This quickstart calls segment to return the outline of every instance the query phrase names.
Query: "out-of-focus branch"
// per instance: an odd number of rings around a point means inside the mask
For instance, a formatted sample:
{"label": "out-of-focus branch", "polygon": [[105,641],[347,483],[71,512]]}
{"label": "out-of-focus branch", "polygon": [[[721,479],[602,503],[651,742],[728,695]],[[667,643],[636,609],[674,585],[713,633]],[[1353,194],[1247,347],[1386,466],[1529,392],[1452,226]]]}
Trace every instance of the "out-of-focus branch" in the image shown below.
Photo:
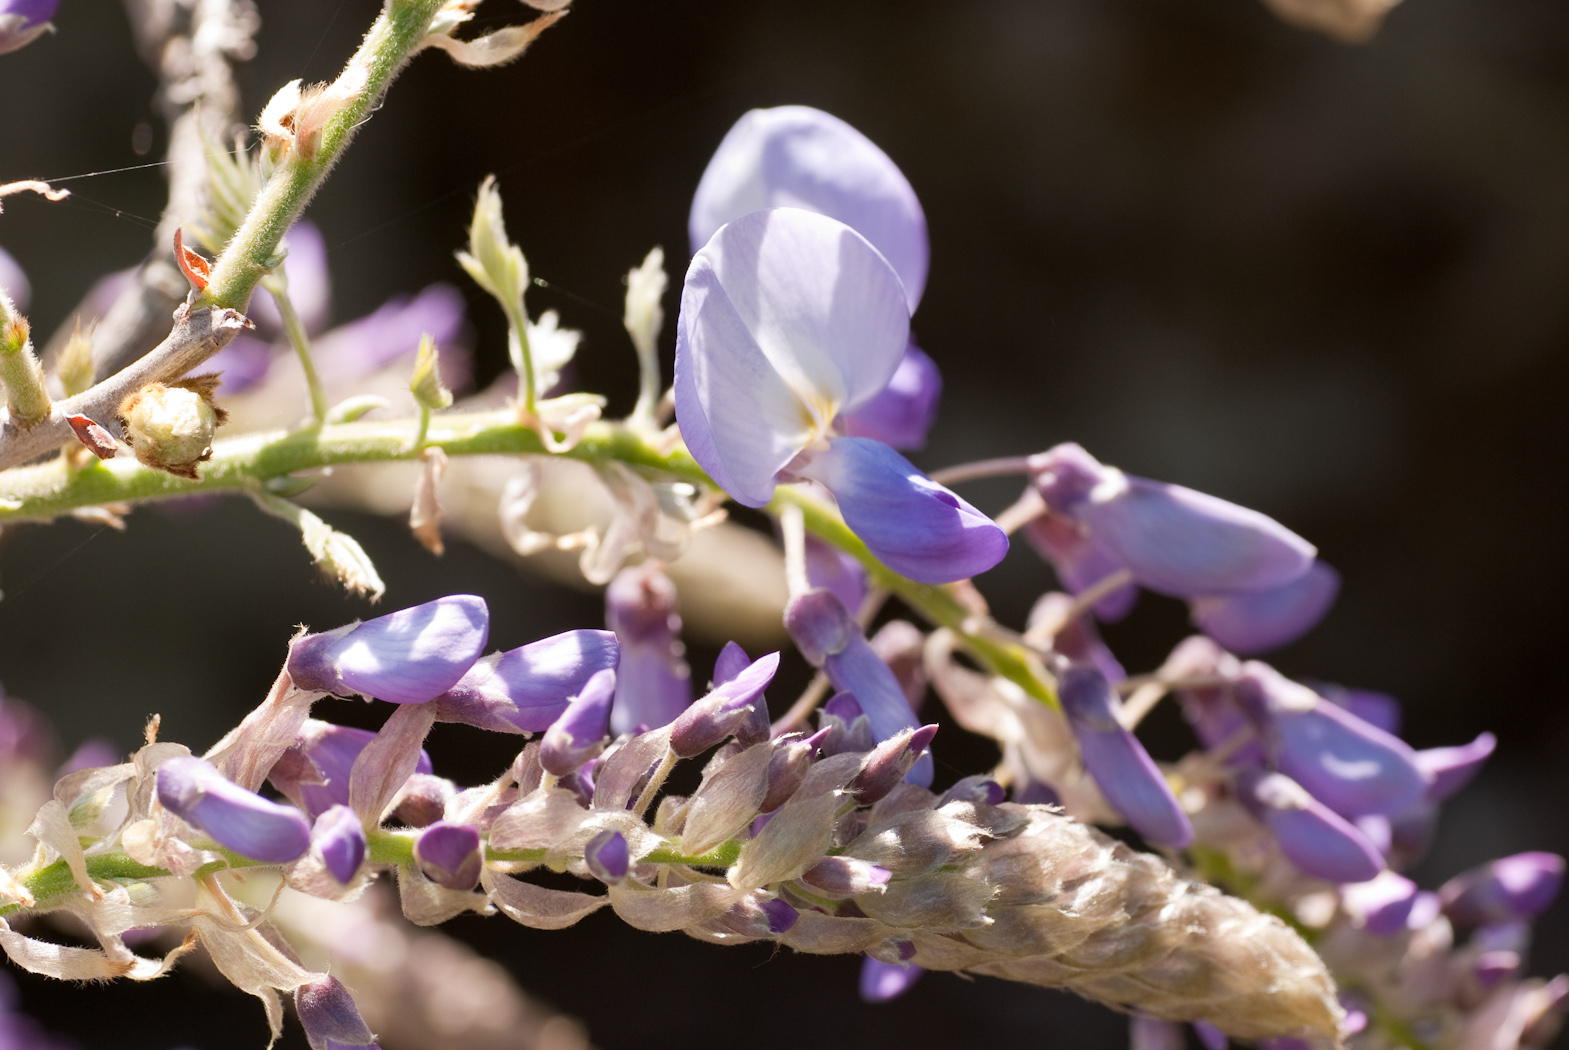
{"label": "out-of-focus branch", "polygon": [[[140,56],[160,77],[155,103],[169,130],[168,164],[169,198],[158,225],[149,254],[97,327],[93,343],[95,373],[102,377],[122,369],[167,335],[170,316],[190,288],[174,263],[170,248],[175,229],[198,218],[207,180],[206,152],[214,144],[228,144],[241,128],[239,92],[233,76],[233,64],[252,58],[259,18],[252,0],[125,0]],[[75,318],[54,334],[45,352],[48,360],[65,348]]]}

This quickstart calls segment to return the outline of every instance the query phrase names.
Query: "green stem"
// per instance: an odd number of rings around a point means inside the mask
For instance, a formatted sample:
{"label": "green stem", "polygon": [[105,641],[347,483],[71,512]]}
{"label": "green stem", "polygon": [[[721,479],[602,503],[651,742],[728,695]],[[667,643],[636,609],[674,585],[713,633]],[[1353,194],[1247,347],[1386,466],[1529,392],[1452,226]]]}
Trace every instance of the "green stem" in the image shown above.
{"label": "green stem", "polygon": [[510,337],[513,362],[519,373],[519,384],[522,397],[522,407],[525,417],[532,419],[536,413],[536,385],[535,374],[527,331],[527,315],[521,308],[505,310],[510,323]]}
{"label": "green stem", "polygon": [[326,392],[313,362],[308,335],[290,298],[283,270],[279,268],[262,280],[263,287],[272,295],[284,324],[288,340],[295,350],[303,370],[310,396],[314,418],[319,423],[324,422],[329,408]]}

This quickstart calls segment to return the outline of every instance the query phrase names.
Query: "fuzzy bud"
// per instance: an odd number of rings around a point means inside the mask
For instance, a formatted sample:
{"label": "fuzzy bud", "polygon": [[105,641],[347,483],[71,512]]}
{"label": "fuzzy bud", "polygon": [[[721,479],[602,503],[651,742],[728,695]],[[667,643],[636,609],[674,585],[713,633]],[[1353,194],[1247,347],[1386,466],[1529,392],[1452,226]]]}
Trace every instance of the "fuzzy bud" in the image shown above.
{"label": "fuzzy bud", "polygon": [[439,373],[437,349],[434,340],[428,333],[421,338],[409,387],[417,404],[423,409],[434,411],[447,408],[452,404],[453,395],[442,383]]}
{"label": "fuzzy bud", "polygon": [[213,394],[220,382],[216,372],[177,381],[171,384],[150,383],[126,398],[118,407],[125,438],[142,465],[189,479],[199,479],[196,465],[211,458],[215,430],[227,420],[227,413],[215,404]]}

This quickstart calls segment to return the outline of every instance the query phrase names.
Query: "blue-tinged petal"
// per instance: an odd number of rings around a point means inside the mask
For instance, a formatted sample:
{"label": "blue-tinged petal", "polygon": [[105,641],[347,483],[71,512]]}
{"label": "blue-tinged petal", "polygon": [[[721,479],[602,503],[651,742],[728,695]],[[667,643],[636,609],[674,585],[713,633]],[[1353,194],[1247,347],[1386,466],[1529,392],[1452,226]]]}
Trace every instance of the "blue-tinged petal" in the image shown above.
{"label": "blue-tinged petal", "polygon": [[1192,824],[1176,799],[1163,774],[1134,735],[1116,720],[1116,697],[1106,679],[1090,664],[1065,664],[1058,676],[1058,691],[1063,710],[1077,738],[1083,763],[1108,803],[1139,833],[1155,844],[1183,848],[1193,839]]}
{"label": "blue-tinged petal", "polygon": [[870,1003],[886,1002],[904,994],[920,977],[926,970],[913,963],[892,964],[883,962],[867,955],[863,960],[860,982],[860,993],[863,1000]]}
{"label": "blue-tinged petal", "polygon": [[1384,868],[1384,859],[1352,824],[1316,800],[1300,785],[1285,775],[1250,769],[1237,774],[1237,786],[1240,799],[1271,831],[1285,856],[1306,873],[1334,882],[1359,883],[1371,880]]}
{"label": "blue-tinged petal", "polygon": [[762,506],[772,494],[775,474],[811,442],[828,433],[835,416],[872,398],[888,384],[908,343],[908,317],[899,280],[885,260],[854,230],[824,216],[789,208],[749,214],[723,227],[693,259],[684,287],[678,324],[675,393],[677,417],[690,452],[727,492],[745,505]]}
{"label": "blue-tinged petal", "polygon": [[924,447],[927,434],[935,418],[942,390],[941,374],[934,361],[911,341],[891,380],[884,389],[852,412],[841,414],[839,428],[848,435],[878,440],[898,449],[920,449]]}
{"label": "blue-tinged petal", "polygon": [[882,443],[861,438],[833,437],[827,450],[803,457],[792,470],[823,484],[833,493],[846,523],[879,559],[897,572],[923,583],[947,583],[974,576],[995,566],[1008,551],[1008,536],[988,517],[944,487],[930,480],[899,454]]}
{"label": "blue-tinged petal", "polygon": [[1398,736],[1401,730],[1403,715],[1400,700],[1388,694],[1372,690],[1329,684],[1312,683],[1312,688],[1323,698],[1343,708],[1358,718],[1392,735]]}
{"label": "blue-tinged petal", "polygon": [[910,184],[886,154],[856,129],[827,113],[802,105],[749,111],[729,131],[700,179],[689,218],[689,233],[694,253],[723,225],[750,212],[764,208],[793,207],[826,214],[858,230],[886,257],[901,279],[911,313],[920,300],[927,275],[929,252],[925,217]]}
{"label": "blue-tinged petal", "polygon": [[1492,733],[1484,732],[1469,744],[1416,751],[1417,765],[1433,778],[1433,784],[1425,798],[1430,803],[1435,803],[1453,796],[1472,779],[1496,748],[1497,740]]}
{"label": "blue-tinged petal", "polygon": [[870,588],[864,568],[857,559],[807,532],[805,539],[805,555],[807,579],[811,587],[830,589],[848,609],[859,610]]}
{"label": "blue-tinged petal", "polygon": [[1316,561],[1304,575],[1284,585],[1266,590],[1193,598],[1189,603],[1193,621],[1201,630],[1231,651],[1246,654],[1267,652],[1292,642],[1316,625],[1332,606],[1340,587],[1340,575],[1323,561]]}
{"label": "blue-tinged petal", "polygon": [[327,870],[338,883],[346,885],[354,878],[364,860],[368,846],[367,837],[358,817],[348,805],[335,805],[318,816],[311,830],[311,844],[320,854]]}
{"label": "blue-tinged petal", "polygon": [[439,721],[467,724],[492,731],[514,733],[542,732],[550,726],[594,674],[617,666],[620,649],[613,633],[601,630],[579,629],[544,638],[521,647],[480,659],[454,686],[436,700]]}
{"label": "blue-tinged petal", "polygon": [[167,810],[209,835],[217,843],[240,854],[265,863],[284,863],[302,856],[310,847],[311,826],[298,809],[272,802],[228,780],[213,765],[202,759],[187,756],[170,759],[157,768],[156,788],[159,801]]}
{"label": "blue-tinged petal", "polygon": [[425,703],[447,691],[471,668],[488,640],[488,609],[483,599],[473,595],[450,596],[330,632],[303,636],[291,644],[286,666],[295,684],[300,688],[341,694],[358,693],[395,703]]}
{"label": "blue-tinged petal", "polygon": [[1565,871],[1564,857],[1546,852],[1527,852],[1493,861],[1455,877],[1438,890],[1444,914],[1457,924],[1468,927],[1530,920],[1547,908],[1559,894]]}
{"label": "blue-tinged petal", "polygon": [[1234,689],[1236,697],[1254,723],[1272,764],[1306,788],[1317,799],[1342,815],[1397,814],[1422,801],[1434,779],[1420,767],[1414,751],[1401,740],[1365,722],[1339,706],[1324,700],[1311,690],[1289,680],[1265,664],[1253,661],[1246,663]]}
{"label": "blue-tinged petal", "polygon": [[680,639],[681,620],[676,611],[676,587],[653,561],[624,569],[611,580],[606,592],[606,621],[620,643],[616,696],[611,715],[612,735],[633,731],[639,724],[653,729],[667,725],[693,702],[690,668],[683,657],[684,647]]}
{"label": "blue-tinged petal", "polygon": [[445,821],[439,821],[421,830],[414,842],[413,851],[416,862],[422,872],[433,881],[449,889],[462,890],[472,889],[480,877],[482,865],[479,832],[471,826]]}
{"label": "blue-tinged petal", "polygon": [[565,776],[602,751],[608,732],[611,705],[615,694],[616,672],[604,669],[594,674],[542,738],[539,754],[540,763],[549,772],[557,776]]}
{"label": "blue-tinged petal", "polygon": [[[770,729],[763,691],[777,673],[779,653],[767,654],[721,681],[705,696],[681,712],[671,724],[670,749],[680,757],[693,757],[733,735],[745,746],[767,740]],[[739,646],[734,646],[734,653],[740,653]]]}

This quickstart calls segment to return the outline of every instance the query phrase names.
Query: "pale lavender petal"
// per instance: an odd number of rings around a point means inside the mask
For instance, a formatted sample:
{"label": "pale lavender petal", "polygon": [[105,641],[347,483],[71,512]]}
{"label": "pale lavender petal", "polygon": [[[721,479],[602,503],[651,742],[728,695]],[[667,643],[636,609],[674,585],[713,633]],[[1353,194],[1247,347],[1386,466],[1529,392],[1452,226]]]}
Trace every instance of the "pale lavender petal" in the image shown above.
{"label": "pale lavender petal", "polygon": [[312,846],[321,854],[326,870],[341,884],[348,884],[358,871],[365,858],[368,844],[364,829],[353,809],[346,805],[335,805],[317,817],[311,831]]}
{"label": "pale lavender petal", "polygon": [[748,668],[753,662],[739,644],[730,640],[724,646],[716,659],[713,675],[713,684],[717,686],[730,682]]}
{"label": "pale lavender petal", "polygon": [[574,698],[563,713],[542,737],[539,755],[541,766],[558,777],[573,771],[602,750],[608,734],[610,711],[615,692],[616,672],[609,670],[602,670],[593,675],[585,685],[580,695]]}
{"label": "pale lavender petal", "polygon": [[1333,882],[1354,883],[1370,881],[1384,868],[1384,859],[1352,824],[1315,799],[1299,784],[1282,774],[1249,769],[1237,775],[1238,795],[1246,806],[1269,828],[1284,855],[1304,872]]}
{"label": "pale lavender petal", "polygon": [[1063,666],[1058,675],[1058,693],[1062,708],[1078,740],[1083,763],[1108,803],[1139,833],[1154,844],[1183,848],[1193,839],[1193,827],[1164,777],[1139,740],[1117,721],[1115,695],[1106,679],[1092,665],[1071,663]]}
{"label": "pale lavender petal", "polygon": [[497,732],[529,733],[546,731],[596,672],[617,667],[620,649],[614,635],[610,631],[579,629],[548,637],[477,661],[463,677],[436,700],[438,721],[462,723]]}
{"label": "pale lavender petal", "polygon": [[826,451],[807,453],[791,469],[822,484],[833,493],[846,523],[878,558],[898,573],[924,583],[945,583],[970,578],[995,566],[1008,551],[1008,537],[991,519],[946,488],[929,479],[889,446],[865,438],[835,437]]}
{"label": "pale lavender petal", "polygon": [[613,630],[620,645],[617,691],[611,714],[611,733],[617,735],[632,731],[637,725],[659,728],[671,722],[693,702],[690,668],[683,657],[684,647],[680,638],[681,621],[676,611],[676,587],[653,561],[621,570],[606,589],[606,624]]}
{"label": "pale lavender petal", "polygon": [[[671,724],[670,749],[682,758],[695,756],[733,735],[746,746],[769,738],[769,725],[764,690],[776,674],[780,655],[776,652],[765,655],[717,684],[711,692],[687,708]],[[737,645],[734,652],[741,653]]]}
{"label": "pale lavender petal", "polygon": [[[1028,520],[1021,531],[1037,553],[1051,564],[1062,586],[1075,596],[1122,570],[1122,566],[1094,544],[1084,526],[1066,515],[1047,512]],[[1095,615],[1102,621],[1115,622],[1125,618],[1138,599],[1138,586],[1130,583],[1112,591],[1092,605]]]}
{"label": "pale lavender petal", "polygon": [[211,764],[196,757],[176,757],[158,767],[156,782],[158,800],[167,810],[211,836],[218,844],[259,862],[282,863],[296,859],[310,848],[311,825],[297,808],[272,802],[228,780]]}
{"label": "pale lavender petal", "polygon": [[[455,345],[463,323],[464,297],[456,288],[443,282],[429,285],[415,297],[396,296],[371,314],[334,329],[314,341],[312,353],[323,382],[332,390],[345,390],[367,375],[404,357],[413,358],[423,335],[429,334],[441,349],[443,366],[462,362]],[[454,382],[444,366],[442,379],[449,388],[463,384]]]}
{"label": "pale lavender petal", "polygon": [[918,980],[925,970],[914,963],[893,964],[885,963],[867,955],[863,960],[860,982],[860,993],[863,1000],[870,1003],[886,1002],[902,995]]}
{"label": "pale lavender petal", "polygon": [[1251,660],[1235,687],[1235,695],[1256,726],[1271,763],[1336,812],[1349,816],[1398,813],[1422,801],[1434,779],[1420,768],[1413,750],[1402,741],[1361,720],[1339,706],[1327,702],[1307,688],[1284,678],[1270,666]]}
{"label": "pale lavender petal", "polygon": [[839,424],[844,434],[878,440],[898,449],[924,449],[927,434],[935,418],[942,389],[941,375],[934,361],[911,341],[894,374],[885,388],[855,411],[839,416]]}
{"label": "pale lavender petal", "polygon": [[1469,744],[1416,751],[1417,765],[1434,779],[1427,796],[1427,801],[1436,803],[1454,795],[1472,779],[1496,748],[1497,740],[1492,733],[1484,732]]}
{"label": "pale lavender petal", "polygon": [[1358,926],[1378,936],[1388,936],[1406,929],[1419,891],[1412,881],[1390,870],[1384,870],[1371,880],[1341,886],[1342,906]]}
{"label": "pale lavender petal", "polygon": [[[8,296],[17,310],[25,312],[30,302],[31,286],[23,270],[16,260],[2,248],[0,248],[0,292]],[[48,21],[47,16],[42,21]]]}
{"label": "pale lavender petal", "polygon": [[[1208,749],[1228,744],[1241,730],[1251,730],[1251,724],[1236,702],[1231,685],[1223,682],[1214,685],[1192,686],[1177,689],[1176,694],[1184,716],[1192,726],[1201,743]],[[1241,663],[1205,635],[1193,635],[1177,645],[1160,669],[1162,675],[1178,681],[1185,679],[1232,679],[1241,673]],[[1255,739],[1233,753],[1232,765],[1261,764],[1264,760],[1262,749]]]}
{"label": "pale lavender petal", "polygon": [[337,978],[323,975],[298,986],[295,991],[295,1004],[311,1050],[330,1050],[332,1046],[359,1047],[373,1045],[374,1037],[361,1016],[347,988]]}
{"label": "pale lavender petal", "polygon": [[[325,328],[329,313],[331,293],[325,241],[318,227],[306,219],[289,228],[281,244],[287,251],[284,267],[289,297],[307,332],[313,334]],[[273,332],[282,332],[285,328],[272,296],[264,293],[253,296],[247,313],[260,327]]]}
{"label": "pale lavender petal", "polygon": [[1470,927],[1487,924],[1531,919],[1546,909],[1557,896],[1562,884],[1565,868],[1564,857],[1544,852],[1528,852],[1496,860],[1455,877],[1438,890],[1445,915],[1459,925]]}
{"label": "pale lavender petal", "polygon": [[456,594],[335,631],[305,636],[292,643],[286,666],[297,687],[341,694],[358,693],[395,703],[426,703],[451,689],[473,665],[488,640],[488,609],[482,597]]}
{"label": "pale lavender petal", "polygon": [[1399,736],[1402,724],[1402,709],[1399,700],[1388,694],[1366,689],[1316,683],[1311,686],[1321,697],[1345,709],[1358,718],[1389,734]]}
{"label": "pale lavender petal", "polygon": [[856,229],[884,255],[900,277],[911,313],[920,300],[927,276],[929,252],[924,214],[910,184],[886,154],[856,129],[827,113],[802,105],[749,111],[729,131],[700,179],[689,217],[690,246],[695,253],[723,225],[759,208],[794,207],[826,214]]}
{"label": "pale lavender petal", "polygon": [[744,505],[760,507],[772,496],[776,474],[813,441],[828,434],[835,415],[858,407],[883,390],[896,369],[908,342],[908,315],[900,282],[885,260],[856,231],[821,215],[789,208],[752,213],[727,225],[694,257],[686,278],[677,328],[675,383],[676,414],[689,451],[727,493]]}
{"label": "pale lavender petal", "polygon": [[443,821],[439,821],[421,830],[415,840],[413,850],[415,859],[421,871],[434,882],[449,889],[464,890],[472,889],[479,879],[482,866],[479,832],[469,825]]}
{"label": "pale lavender petal", "polygon": [[1323,561],[1315,561],[1306,574],[1284,585],[1266,590],[1195,598],[1189,600],[1192,620],[1202,631],[1233,652],[1251,654],[1266,652],[1288,644],[1306,633],[1322,619],[1334,602],[1340,587],[1340,575]]}
{"label": "pale lavender petal", "polygon": [[1190,1024],[1200,1043],[1207,1050],[1226,1050],[1229,1044],[1229,1038],[1215,1026],[1203,1021],[1195,1021]]}
{"label": "pale lavender petal", "polygon": [[630,853],[627,841],[618,831],[604,830],[595,835],[584,848],[584,859],[591,873],[597,878],[608,885],[616,885],[624,879],[630,867]]}

